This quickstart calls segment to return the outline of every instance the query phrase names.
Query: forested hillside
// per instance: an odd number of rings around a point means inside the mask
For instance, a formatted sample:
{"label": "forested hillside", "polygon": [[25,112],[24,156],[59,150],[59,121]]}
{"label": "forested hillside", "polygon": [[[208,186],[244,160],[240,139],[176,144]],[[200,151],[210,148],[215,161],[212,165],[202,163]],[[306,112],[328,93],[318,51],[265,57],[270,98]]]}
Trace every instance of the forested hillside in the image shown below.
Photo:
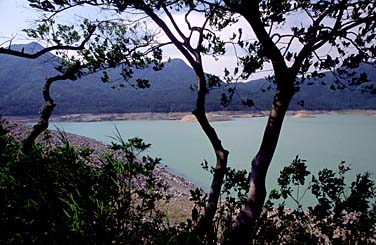
{"label": "forested hillside", "polygon": [[[139,112],[166,112],[193,111],[196,95],[194,91],[195,77],[193,70],[181,60],[173,59],[160,71],[155,71],[150,68],[135,70],[133,78],[149,79],[151,85],[148,89],[136,89],[131,87],[124,82],[125,87],[118,89],[113,89],[111,84],[104,84],[101,80],[101,74],[89,75],[75,81],[58,81],[51,87],[51,94],[56,103],[55,114],[87,113],[116,113]],[[42,89],[45,79],[50,76],[59,74],[54,68],[57,64],[57,58],[51,54],[47,54],[36,60],[31,60],[5,55],[0,55],[0,115],[36,115],[42,104]],[[335,78],[329,73],[320,80],[305,82],[291,103],[290,110],[302,109],[298,102],[304,100],[304,109],[313,110],[365,109],[376,109],[376,97],[368,93],[355,92],[346,89],[338,91],[330,90],[330,85]],[[262,110],[269,109],[272,101],[273,89],[267,90],[271,82],[262,79],[243,83],[238,83],[237,88],[238,94],[233,95],[233,101],[225,108],[219,103],[223,93],[228,94],[228,89],[235,85],[225,85],[211,89],[207,98],[207,105],[208,111],[226,110],[250,110],[240,102],[248,98],[253,100],[257,108]],[[13,45],[11,49],[22,50],[33,53],[43,47],[36,43],[31,43],[26,45]],[[361,71],[367,72],[370,80],[375,81],[376,73],[366,65],[362,65]],[[120,78],[118,72],[114,70],[113,77],[117,85]],[[321,85],[322,81],[327,85]]]}

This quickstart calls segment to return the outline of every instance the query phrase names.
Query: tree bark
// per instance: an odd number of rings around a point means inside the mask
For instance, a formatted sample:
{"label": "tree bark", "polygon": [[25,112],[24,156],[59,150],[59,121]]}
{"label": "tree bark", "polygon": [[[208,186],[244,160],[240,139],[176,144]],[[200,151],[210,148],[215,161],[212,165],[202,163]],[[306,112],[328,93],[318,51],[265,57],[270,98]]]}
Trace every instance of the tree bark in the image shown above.
{"label": "tree bark", "polygon": [[261,213],[266,195],[265,181],[267,172],[276,148],[285,115],[294,92],[293,87],[282,90],[277,90],[264,133],[261,145],[258,152],[251,163],[251,171],[247,201],[242,209],[237,216],[236,221],[232,229],[228,234],[225,240],[224,244],[249,244],[255,231],[254,229],[255,224]]}
{"label": "tree bark", "polygon": [[[162,29],[176,47],[184,56],[192,66],[197,77],[197,82],[198,86],[197,93],[196,107],[193,113],[198,121],[202,129],[210,141],[216,156],[216,164],[208,198],[208,203],[205,208],[205,212],[201,216],[197,225],[194,230],[194,233],[202,240],[204,240],[205,236],[212,226],[212,222],[216,212],[225,173],[226,174],[228,157],[229,152],[222,146],[221,141],[216,133],[215,129],[210,124],[206,115],[205,103],[207,91],[206,78],[203,68],[201,57],[201,50],[191,47],[189,38],[185,38],[181,35],[185,42],[180,42],[162,19],[155,13],[151,7],[144,3],[140,7],[149,17],[155,21],[158,26]],[[197,47],[201,46],[203,39],[203,34],[201,31]],[[178,33],[182,33],[178,26],[172,21],[174,27]]]}
{"label": "tree bark", "polygon": [[50,94],[50,88],[53,82],[59,80],[66,80],[72,78],[68,75],[64,74],[65,75],[58,75],[53,77],[47,78],[47,79],[43,88],[43,96],[45,103],[42,108],[40,114],[40,116],[38,122],[34,125],[32,129],[26,138],[23,142],[22,148],[23,152],[27,152],[31,149],[33,144],[38,136],[49,127],[49,120],[55,106],[54,101],[51,97]]}
{"label": "tree bark", "polygon": [[[65,80],[72,79],[72,74],[64,74],[48,78],[47,79],[43,88],[43,96],[45,103],[42,108],[40,114],[38,122],[33,126],[32,130],[23,142],[22,146],[22,150],[25,152],[29,151],[36,139],[42,132],[48,128],[49,123],[49,119],[53,111],[55,106],[54,101],[51,97],[49,91],[51,85],[54,81],[59,80]],[[15,56],[20,57],[31,59],[35,59],[51,51],[58,50],[82,50],[90,39],[96,30],[96,26],[92,25],[88,27],[88,33],[79,46],[59,45],[45,48],[33,54],[28,54],[21,51],[17,51],[9,49],[0,48],[0,54],[7,54]]]}
{"label": "tree bark", "polygon": [[267,172],[276,148],[285,115],[294,92],[294,81],[298,72],[287,67],[283,56],[280,51],[266,31],[265,26],[261,19],[261,14],[259,10],[259,1],[243,1],[239,2],[230,0],[224,0],[228,5],[245,18],[250,25],[261,44],[266,57],[270,60],[273,67],[277,89],[264,133],[261,145],[258,152],[251,163],[251,170],[248,195],[247,200],[243,208],[239,213],[232,229],[226,235],[224,242],[226,244],[250,244],[254,230],[255,224],[262,210],[266,195],[265,181]]}
{"label": "tree bark", "polygon": [[210,190],[208,197],[208,202],[205,208],[205,212],[201,216],[197,225],[194,231],[197,236],[202,240],[204,239],[205,235],[211,230],[212,226],[212,222],[214,218],[217,208],[223,182],[224,178],[227,168],[228,157],[229,153],[222,145],[221,141],[218,137],[214,128],[210,124],[208,120],[206,115],[205,104],[206,94],[207,92],[205,75],[202,69],[202,65],[201,65],[195,69],[198,81],[198,94],[196,102],[196,109],[192,112],[195,116],[199,123],[201,127],[207,136],[211,143],[216,156],[216,165],[214,169],[214,172]]}

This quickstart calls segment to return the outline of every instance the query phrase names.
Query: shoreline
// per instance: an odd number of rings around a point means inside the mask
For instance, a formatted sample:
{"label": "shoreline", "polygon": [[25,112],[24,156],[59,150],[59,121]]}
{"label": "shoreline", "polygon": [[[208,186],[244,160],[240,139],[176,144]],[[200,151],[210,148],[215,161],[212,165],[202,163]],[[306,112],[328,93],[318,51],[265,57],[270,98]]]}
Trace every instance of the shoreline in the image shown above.
{"label": "shoreline", "polygon": [[[133,120],[171,120],[183,122],[196,122],[194,115],[189,112],[172,112],[168,113],[146,112],[142,112],[140,113],[118,113],[96,114],[90,113],[59,115],[53,115],[50,120],[52,122],[89,122],[110,121]],[[376,116],[376,110],[360,110],[307,110],[287,111],[287,115],[296,118],[311,118],[321,114],[334,115],[357,115]],[[207,116],[210,122],[221,121],[230,121],[239,118],[266,117],[270,111],[256,111],[252,112],[246,111],[218,111],[214,112],[208,112]],[[22,123],[32,123],[38,121],[38,116],[3,116],[6,118]]]}
{"label": "shoreline", "polygon": [[[157,165],[154,170],[155,177],[161,180],[168,185],[166,192],[166,194],[170,196],[169,202],[159,207],[163,212],[169,212],[171,222],[178,224],[185,221],[189,216],[194,204],[190,199],[191,194],[190,191],[199,187],[183,177],[171,171],[163,165]],[[108,145],[87,137],[65,132],[64,134],[67,138],[70,144],[74,146],[77,150],[88,147],[95,151],[90,156],[90,163],[101,167],[101,159],[106,151],[111,151]],[[5,130],[9,130],[9,134],[17,140],[20,141],[25,138],[32,126],[26,126],[23,122],[2,118],[0,118],[0,122]],[[37,138],[36,143],[39,143],[46,147],[52,146],[55,147],[61,145],[62,143],[60,139],[59,134],[56,130],[49,130]]]}
{"label": "shoreline", "polygon": [[[191,182],[171,171],[163,165],[157,165],[154,171],[157,177],[164,180],[169,186],[167,192],[175,197],[181,197],[188,198],[191,192],[188,191],[197,187]],[[62,133],[73,147],[77,150],[88,147],[94,150],[90,157],[91,163],[100,166],[101,164],[101,159],[107,151],[111,152],[110,146],[88,137],[78,135],[66,132]],[[9,134],[17,140],[22,141],[27,135],[31,128],[31,126],[26,126],[23,122],[12,120],[8,118],[1,118],[0,122],[4,129],[9,131]],[[56,147],[62,145],[63,143],[58,131],[54,130],[48,130],[47,132],[42,134],[36,139],[36,143],[42,144],[44,146],[51,146]]]}

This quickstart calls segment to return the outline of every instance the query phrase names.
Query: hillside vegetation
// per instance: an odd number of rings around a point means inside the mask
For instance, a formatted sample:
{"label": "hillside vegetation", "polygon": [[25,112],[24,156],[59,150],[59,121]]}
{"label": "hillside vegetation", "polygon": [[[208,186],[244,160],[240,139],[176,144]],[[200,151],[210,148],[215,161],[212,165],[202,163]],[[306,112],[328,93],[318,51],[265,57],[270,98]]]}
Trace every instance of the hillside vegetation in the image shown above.
{"label": "hillside vegetation", "polygon": [[[118,85],[121,79],[116,68],[112,73],[115,78],[113,84],[101,82],[101,73],[83,77],[75,81],[58,81],[52,85],[51,94],[57,105],[53,114],[96,113],[163,112],[189,112],[194,109],[196,94],[194,90],[195,80],[195,75],[193,71],[183,60],[173,59],[160,71],[155,71],[150,68],[135,70],[134,79],[140,78],[149,80],[151,85],[148,89],[134,89],[124,82],[125,87],[113,90],[112,85]],[[0,61],[2,65],[0,69],[0,115],[37,115],[43,102],[41,91],[46,78],[59,73],[54,68],[58,63],[58,58],[52,54],[47,54],[35,60],[29,60],[12,56],[0,56]],[[334,81],[334,77],[328,72],[321,80],[307,81],[302,85],[300,90],[294,97],[289,109],[296,110],[303,108],[297,102],[304,100],[304,109],[312,110],[372,109],[376,109],[376,97],[368,93],[364,93],[347,90],[335,91],[330,89],[330,84]],[[220,102],[223,93],[227,94],[228,89],[236,86],[221,84],[222,86],[211,89],[207,97],[207,111],[232,110],[241,111],[250,109],[241,103],[241,100],[252,99],[259,110],[268,110],[273,98],[273,84],[269,81],[261,79],[237,84],[238,95],[234,96],[232,102],[225,109]],[[34,52],[43,48],[37,42],[24,45],[13,45],[11,49],[20,50],[24,48],[25,52]],[[376,75],[369,65],[363,65],[359,70],[367,73],[371,81],[375,81]]]}

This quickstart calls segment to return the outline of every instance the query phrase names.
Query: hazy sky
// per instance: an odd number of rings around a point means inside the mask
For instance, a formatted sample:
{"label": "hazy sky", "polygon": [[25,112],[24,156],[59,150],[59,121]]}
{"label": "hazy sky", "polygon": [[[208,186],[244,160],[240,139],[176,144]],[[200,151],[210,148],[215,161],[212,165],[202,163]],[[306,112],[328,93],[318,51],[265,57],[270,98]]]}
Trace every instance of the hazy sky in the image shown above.
{"label": "hazy sky", "polygon": [[[27,0],[0,0],[0,45],[9,45],[8,40],[13,37],[12,43],[27,43],[31,42],[21,30],[25,28],[32,27],[33,19],[37,18],[41,13],[29,7]],[[226,66],[229,70],[233,70],[236,65],[236,60],[234,59],[233,52],[230,52],[217,61],[211,57],[204,57],[204,67],[207,72],[221,76]],[[174,46],[170,46],[164,49],[164,54],[165,58],[169,57],[174,58],[183,58],[181,54],[176,49]],[[236,26],[233,30],[237,30],[237,28],[242,27],[248,28],[246,24],[242,20],[241,24]],[[176,18],[181,26],[185,25],[184,20],[178,16]],[[200,18],[193,16],[192,22],[200,23]],[[85,14],[81,10],[79,15],[85,15],[89,12],[85,7]],[[263,73],[255,76],[255,78],[264,77]],[[70,17],[77,15],[77,11],[76,13],[69,13]],[[222,35],[230,35],[231,30],[226,33]],[[99,14],[91,11],[91,15]],[[161,38],[166,40],[166,38],[161,37]]]}
{"label": "hazy sky", "polygon": [[28,27],[32,22],[33,16],[38,16],[37,13],[29,8],[26,0],[0,0],[0,39],[1,43],[2,43],[12,37],[16,36],[16,41],[19,43],[23,43],[27,42],[23,34],[21,34],[21,30]]}
{"label": "hazy sky", "polygon": [[[32,27],[33,20],[42,14],[36,10],[29,8],[27,0],[0,0],[0,45],[8,45],[7,41],[11,38],[13,38],[13,43],[27,43],[31,41],[20,31],[25,28]],[[208,72],[222,77],[225,67],[232,71],[236,65],[236,61],[234,57],[234,53],[231,48],[229,52],[217,61],[212,57],[204,57],[204,67],[207,73]],[[88,16],[96,18],[99,14],[104,14],[97,9],[95,10],[86,7],[79,10],[77,10],[66,13],[64,17],[71,21],[73,25],[73,18],[80,16]],[[254,35],[248,24],[244,20],[240,20],[238,24],[230,29],[221,33],[222,37],[231,36],[233,31],[239,28],[243,28],[243,36],[249,39],[253,39]],[[164,49],[164,54],[165,58],[169,57],[174,58],[183,58],[181,54],[176,49],[174,46],[170,46]],[[186,25],[181,15],[174,16],[175,17],[180,27]],[[191,19],[193,24],[196,23],[202,23],[202,18],[198,16],[193,15]],[[260,72],[252,76],[252,80],[266,76],[268,72]],[[292,17],[291,22],[302,22],[301,18],[297,17]],[[167,37],[160,36],[161,39],[167,40]]]}

